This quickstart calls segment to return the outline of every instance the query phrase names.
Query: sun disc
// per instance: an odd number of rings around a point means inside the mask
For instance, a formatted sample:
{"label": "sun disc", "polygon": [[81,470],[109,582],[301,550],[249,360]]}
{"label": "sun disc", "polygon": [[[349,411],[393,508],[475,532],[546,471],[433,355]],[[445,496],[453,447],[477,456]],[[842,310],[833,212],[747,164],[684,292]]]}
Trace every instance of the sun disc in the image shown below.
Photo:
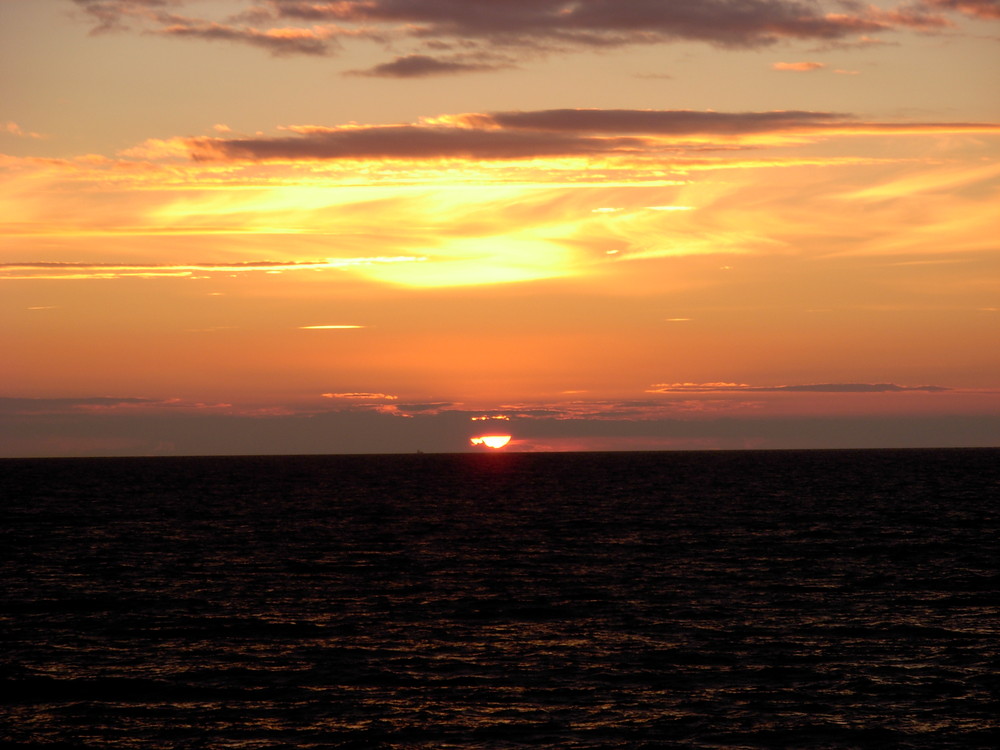
{"label": "sun disc", "polygon": [[472,445],[484,445],[493,449],[498,449],[502,448],[508,444],[513,437],[509,435],[488,435],[469,439]]}

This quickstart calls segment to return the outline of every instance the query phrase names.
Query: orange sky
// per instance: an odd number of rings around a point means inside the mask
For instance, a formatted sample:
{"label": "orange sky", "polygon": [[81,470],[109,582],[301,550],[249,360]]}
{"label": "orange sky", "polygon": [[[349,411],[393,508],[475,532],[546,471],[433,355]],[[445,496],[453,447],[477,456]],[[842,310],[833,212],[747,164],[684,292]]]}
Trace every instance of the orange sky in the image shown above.
{"label": "orange sky", "polygon": [[992,0],[857,4],[699,0],[697,14],[685,3],[595,2],[302,2],[275,0],[2,0],[0,18],[0,455],[98,455],[112,453],[360,452],[473,449],[469,437],[510,433],[509,450],[1000,445],[1000,99],[996,93],[1000,4]]}

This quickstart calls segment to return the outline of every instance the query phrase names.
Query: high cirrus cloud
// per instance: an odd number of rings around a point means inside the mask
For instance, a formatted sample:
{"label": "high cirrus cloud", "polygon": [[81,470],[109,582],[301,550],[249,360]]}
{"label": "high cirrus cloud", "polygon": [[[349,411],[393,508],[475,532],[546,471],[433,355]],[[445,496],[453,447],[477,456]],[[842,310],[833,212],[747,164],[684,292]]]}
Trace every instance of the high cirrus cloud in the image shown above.
{"label": "high cirrus cloud", "polygon": [[243,43],[264,48],[276,55],[328,55],[338,50],[337,39],[352,36],[410,46],[406,53],[362,71],[347,71],[353,74],[407,78],[472,72],[509,67],[503,60],[475,59],[515,48],[534,55],[579,49],[694,41],[725,48],[759,48],[788,40],[835,42],[853,37],[908,28],[932,30],[950,26],[946,11],[987,18],[996,16],[994,0],[929,0],[888,10],[857,2],[832,0],[822,3],[799,0],[677,0],[654,2],[647,0],[539,0],[508,2],[489,0],[268,0],[216,2],[210,7],[223,13],[214,19],[177,15],[180,10],[205,11],[205,6],[193,0],[71,0],[95,22],[94,31],[109,31],[134,27],[153,34]]}

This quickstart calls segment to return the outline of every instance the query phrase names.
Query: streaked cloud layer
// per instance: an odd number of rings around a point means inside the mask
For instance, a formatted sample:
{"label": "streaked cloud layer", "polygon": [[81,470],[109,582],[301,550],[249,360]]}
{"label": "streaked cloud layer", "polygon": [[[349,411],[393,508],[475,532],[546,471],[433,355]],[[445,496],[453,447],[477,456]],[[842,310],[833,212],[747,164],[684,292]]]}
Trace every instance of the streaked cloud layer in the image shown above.
{"label": "streaked cloud layer", "polygon": [[556,157],[598,157],[632,159],[764,145],[803,137],[917,135],[926,134],[1000,134],[1000,125],[984,122],[864,122],[847,115],[825,112],[780,111],[735,113],[710,111],[566,109],[444,115],[419,124],[328,127],[318,126],[290,126],[293,136],[183,139],[176,145],[197,160],[226,159],[272,160],[325,159],[374,159],[431,160],[444,159],[499,160]]}

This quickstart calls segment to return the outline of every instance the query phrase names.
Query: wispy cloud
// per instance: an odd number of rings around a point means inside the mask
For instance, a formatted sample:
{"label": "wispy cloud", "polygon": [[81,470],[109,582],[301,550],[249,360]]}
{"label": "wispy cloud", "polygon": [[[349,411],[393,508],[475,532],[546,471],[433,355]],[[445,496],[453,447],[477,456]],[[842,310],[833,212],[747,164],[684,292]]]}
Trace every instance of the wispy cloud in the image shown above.
{"label": "wispy cloud", "polygon": [[708,383],[664,383],[652,385],[646,392],[651,393],[702,393],[767,392],[853,393],[930,392],[940,392],[952,390],[946,387],[931,385],[908,386],[889,383],[832,383],[764,386],[739,383],[712,382]]}
{"label": "wispy cloud", "polygon": [[802,72],[810,72],[823,69],[827,66],[824,63],[812,61],[802,61],[800,62],[776,62],[771,65],[772,69],[779,71]]}
{"label": "wispy cloud", "polygon": [[293,28],[274,28],[265,30],[249,27],[238,27],[217,23],[186,19],[175,19],[173,23],[166,24],[156,32],[164,36],[195,38],[239,42],[263,48],[276,56],[301,55],[323,56],[332,54],[336,48],[335,43],[336,37],[341,35],[340,29],[333,27]]}
{"label": "wispy cloud", "polygon": [[136,411],[185,410],[201,411],[206,410],[227,410],[233,407],[228,403],[212,403],[194,402],[176,398],[109,397],[57,398],[28,398],[0,397],[0,414],[13,415],[68,414],[78,413],[89,414],[131,413]]}
{"label": "wispy cloud", "polygon": [[44,136],[38,133],[24,130],[18,123],[11,121],[6,121],[4,122],[0,122],[0,133],[5,133],[16,137],[36,139],[42,139]]}
{"label": "wispy cloud", "polygon": [[106,279],[130,277],[183,277],[201,273],[234,273],[275,272],[356,268],[384,264],[417,262],[424,259],[412,256],[399,256],[389,257],[375,256],[356,258],[335,258],[316,261],[251,261],[227,263],[153,264],[127,264],[49,261],[0,263],[0,279]]}
{"label": "wispy cloud", "polygon": [[352,330],[365,328],[365,326],[352,324],[334,324],[330,325],[315,325],[299,326],[300,330]]}
{"label": "wispy cloud", "polygon": [[185,0],[71,0],[85,12],[94,25],[92,32],[99,33],[122,30],[129,27],[130,22],[155,19],[157,13],[166,8],[184,5]]}
{"label": "wispy cloud", "polygon": [[399,396],[382,393],[372,392],[342,392],[340,393],[323,393],[321,397],[331,399],[340,399],[350,401],[370,401],[374,400],[383,401],[395,401]]}

